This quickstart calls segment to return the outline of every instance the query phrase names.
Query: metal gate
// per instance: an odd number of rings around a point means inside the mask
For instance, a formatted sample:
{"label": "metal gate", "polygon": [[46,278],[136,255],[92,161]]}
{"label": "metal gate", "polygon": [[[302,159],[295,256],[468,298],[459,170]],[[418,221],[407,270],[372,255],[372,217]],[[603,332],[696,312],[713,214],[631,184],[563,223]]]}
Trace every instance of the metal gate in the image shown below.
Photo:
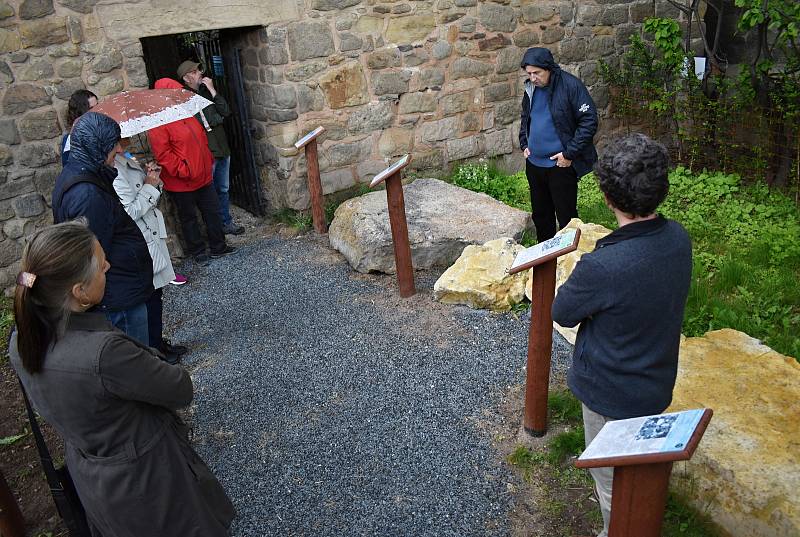
{"label": "metal gate", "polygon": [[241,67],[240,49],[235,46],[235,37],[242,31],[230,30],[220,35],[220,30],[209,30],[176,35],[142,39],[148,73],[151,84],[160,76],[176,77],[175,68],[183,60],[192,59],[203,64],[206,76],[213,78],[215,87],[229,103],[232,113],[224,122],[224,127],[231,151],[230,184],[230,199],[237,205],[258,216],[264,216],[267,212],[267,204],[262,192],[260,177],[255,161],[250,120]]}

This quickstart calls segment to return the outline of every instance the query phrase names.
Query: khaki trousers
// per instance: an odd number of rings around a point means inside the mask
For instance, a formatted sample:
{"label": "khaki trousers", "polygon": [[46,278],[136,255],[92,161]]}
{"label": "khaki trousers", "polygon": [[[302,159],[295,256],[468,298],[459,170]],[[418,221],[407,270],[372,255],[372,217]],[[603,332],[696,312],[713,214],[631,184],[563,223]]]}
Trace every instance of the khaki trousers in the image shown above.
{"label": "khaki trousers", "polygon": [[[604,525],[603,530],[597,537],[607,537],[611,512],[611,505],[613,478],[613,467],[605,467],[601,468],[593,468],[589,470],[595,482],[595,490],[600,506]],[[605,424],[613,419],[606,417],[594,412],[582,404],[583,419],[585,432],[585,438],[586,446],[588,446]]]}

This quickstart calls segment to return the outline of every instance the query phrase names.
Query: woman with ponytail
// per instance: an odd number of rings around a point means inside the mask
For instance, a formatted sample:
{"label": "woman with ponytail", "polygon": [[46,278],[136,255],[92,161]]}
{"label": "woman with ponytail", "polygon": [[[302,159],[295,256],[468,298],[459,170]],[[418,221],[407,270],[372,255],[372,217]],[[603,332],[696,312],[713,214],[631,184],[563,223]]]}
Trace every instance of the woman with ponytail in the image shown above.
{"label": "woman with ponytail", "polygon": [[106,537],[169,535],[225,537],[235,512],[222,487],[188,442],[186,427],[174,411],[191,403],[194,387],[185,369],[165,363],[157,352],[114,328],[102,313],[89,310],[103,299],[108,262],[100,243],[82,221],[71,221],[46,228],[32,235],[24,250],[14,303],[16,326],[10,344],[11,361],[37,411],[64,439],[66,463],[94,534]]}

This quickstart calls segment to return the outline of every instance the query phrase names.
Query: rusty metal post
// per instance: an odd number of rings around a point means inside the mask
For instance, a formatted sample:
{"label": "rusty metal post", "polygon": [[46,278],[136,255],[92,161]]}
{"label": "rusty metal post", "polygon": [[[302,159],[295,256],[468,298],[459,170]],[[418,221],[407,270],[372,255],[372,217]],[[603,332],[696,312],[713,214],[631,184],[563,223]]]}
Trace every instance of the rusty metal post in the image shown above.
{"label": "rusty metal post", "polygon": [[319,169],[317,145],[316,139],[312,139],[305,147],[305,152],[307,163],[307,178],[312,210],[313,225],[317,233],[322,234],[327,233],[327,225],[323,205],[323,196]]}
{"label": "rusty metal post", "polygon": [[547,408],[551,360],[553,323],[551,310],[555,292],[557,259],[551,260],[533,267],[532,272],[531,315],[528,345],[527,368],[524,413],[524,430],[535,437],[543,437],[547,430]]}
{"label": "rusty metal post", "polygon": [[416,293],[414,279],[411,252],[409,241],[401,176],[399,171],[385,179],[390,224],[393,242],[398,283],[400,296],[404,298],[412,296]]}
{"label": "rusty metal post", "polygon": [[0,534],[4,537],[25,537],[25,530],[23,517],[11,490],[0,470]]}

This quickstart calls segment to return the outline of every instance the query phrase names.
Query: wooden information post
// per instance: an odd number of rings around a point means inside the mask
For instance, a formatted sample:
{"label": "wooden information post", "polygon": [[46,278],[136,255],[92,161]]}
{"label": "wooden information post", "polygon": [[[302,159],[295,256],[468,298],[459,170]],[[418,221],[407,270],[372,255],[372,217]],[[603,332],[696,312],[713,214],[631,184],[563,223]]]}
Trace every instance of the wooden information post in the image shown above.
{"label": "wooden information post", "polygon": [[552,346],[552,307],[555,291],[557,257],[573,251],[577,248],[580,237],[580,229],[574,229],[526,249],[519,253],[508,273],[513,274],[532,268],[531,319],[529,330],[523,429],[534,437],[543,437],[547,429],[547,405]]}
{"label": "wooden information post", "polygon": [[322,234],[327,233],[327,227],[323,205],[323,196],[319,170],[318,153],[316,138],[325,131],[324,127],[320,126],[303,137],[294,144],[296,149],[305,148],[305,152],[307,163],[307,180],[311,203],[313,224],[317,233]]}
{"label": "wooden information post", "polygon": [[401,176],[401,172],[411,160],[410,155],[406,155],[374,177],[370,183],[371,189],[385,181],[386,187],[389,217],[393,242],[398,285],[401,298],[405,298],[416,294],[411,253],[409,242]]}
{"label": "wooden information post", "polygon": [[1,471],[0,472],[0,535],[11,537],[25,537],[25,525],[22,515],[15,498],[8,485]]}
{"label": "wooden information post", "polygon": [[667,496],[669,479],[673,462],[691,458],[705,431],[713,413],[712,409],[698,409],[679,412],[607,422],[574,465],[579,468],[614,467],[609,537],[660,537]]}

